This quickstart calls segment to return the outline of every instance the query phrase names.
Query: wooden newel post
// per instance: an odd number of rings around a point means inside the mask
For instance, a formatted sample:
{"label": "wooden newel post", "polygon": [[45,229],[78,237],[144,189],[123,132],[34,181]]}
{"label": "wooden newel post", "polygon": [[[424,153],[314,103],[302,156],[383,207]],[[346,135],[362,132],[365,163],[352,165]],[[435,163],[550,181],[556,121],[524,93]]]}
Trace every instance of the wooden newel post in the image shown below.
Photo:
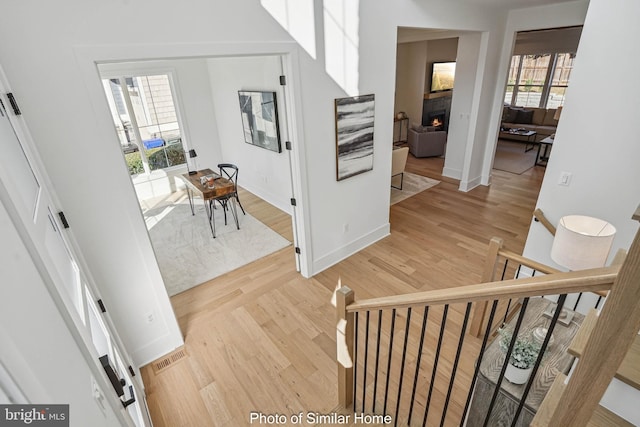
{"label": "wooden newel post", "polygon": [[347,312],[347,306],[355,301],[354,292],[346,286],[343,286],[336,291],[336,338],[337,350],[336,354],[338,366],[338,388],[339,404],[344,408],[349,407],[353,401],[353,369],[354,323],[354,314]]}
{"label": "wooden newel post", "polygon": [[[482,283],[491,282],[495,280],[495,272],[498,261],[498,254],[503,245],[503,239],[495,237],[490,240],[490,241],[481,280]],[[472,336],[479,337],[485,320],[488,305],[488,301],[477,301],[475,305],[469,332]]]}

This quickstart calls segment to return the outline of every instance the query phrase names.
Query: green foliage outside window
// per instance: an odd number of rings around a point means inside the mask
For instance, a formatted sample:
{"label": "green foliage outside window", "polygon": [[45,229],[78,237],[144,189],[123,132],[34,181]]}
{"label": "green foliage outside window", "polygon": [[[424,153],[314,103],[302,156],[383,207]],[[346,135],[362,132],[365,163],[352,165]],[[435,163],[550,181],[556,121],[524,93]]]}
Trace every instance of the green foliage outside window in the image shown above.
{"label": "green foliage outside window", "polygon": [[[146,151],[150,169],[153,170],[161,169],[186,163],[185,162],[185,157],[182,145],[178,144],[170,146],[154,148]],[[140,154],[137,150],[136,152],[125,154],[125,158],[130,175],[138,174],[145,172]]]}

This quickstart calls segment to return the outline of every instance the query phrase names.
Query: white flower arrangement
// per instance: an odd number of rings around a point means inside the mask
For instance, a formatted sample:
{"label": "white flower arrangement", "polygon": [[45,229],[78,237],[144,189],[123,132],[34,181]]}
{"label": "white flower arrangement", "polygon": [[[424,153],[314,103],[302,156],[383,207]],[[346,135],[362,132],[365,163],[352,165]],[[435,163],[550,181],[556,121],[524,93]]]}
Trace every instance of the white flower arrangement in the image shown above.
{"label": "white flower arrangement", "polygon": [[[518,336],[513,348],[509,363],[518,368],[523,369],[527,369],[533,367],[541,350],[541,346],[533,338],[529,338]],[[512,332],[504,329],[499,329],[500,341],[500,348],[506,353],[510,344],[512,336]]]}

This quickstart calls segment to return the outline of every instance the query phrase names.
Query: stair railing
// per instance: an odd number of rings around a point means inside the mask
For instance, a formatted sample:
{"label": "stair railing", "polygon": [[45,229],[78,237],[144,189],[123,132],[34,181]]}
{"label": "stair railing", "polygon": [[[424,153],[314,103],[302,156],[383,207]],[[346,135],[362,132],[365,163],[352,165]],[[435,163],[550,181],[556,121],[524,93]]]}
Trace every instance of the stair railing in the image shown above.
{"label": "stair railing", "polygon": [[[379,414],[392,420],[395,425],[448,425],[452,423],[464,425],[484,352],[493,335],[497,310],[500,301],[522,299],[511,341],[505,355],[505,361],[511,356],[530,298],[546,295],[560,295],[558,305],[562,307],[567,294],[583,291],[605,291],[610,289],[620,266],[602,268],[491,282],[455,288],[355,301],[354,293],[346,285],[337,290],[337,326],[339,393],[339,403],[347,409],[352,405],[354,413]],[[480,340],[468,333],[473,302],[492,304]],[[556,309],[543,342],[543,347],[511,424],[516,425],[543,355],[561,311]],[[500,387],[496,387],[482,425],[489,425]],[[497,384],[502,382],[507,364],[503,363]]]}
{"label": "stair railing", "polygon": [[[483,282],[491,282],[496,280],[504,280],[510,277],[519,279],[524,267],[529,269],[529,274],[534,278],[538,273],[549,274],[559,273],[561,270],[558,270],[504,249],[502,239],[494,237],[490,241],[481,280]],[[480,337],[482,331],[486,324],[490,309],[488,301],[479,301],[475,305],[471,322],[469,333],[476,337]],[[498,302],[498,313],[504,313],[504,315],[495,317],[494,322],[491,327],[493,334],[503,324],[507,322],[513,315],[519,307],[519,302],[516,300],[514,304],[512,297]],[[497,279],[497,273],[501,270],[501,276]]]}

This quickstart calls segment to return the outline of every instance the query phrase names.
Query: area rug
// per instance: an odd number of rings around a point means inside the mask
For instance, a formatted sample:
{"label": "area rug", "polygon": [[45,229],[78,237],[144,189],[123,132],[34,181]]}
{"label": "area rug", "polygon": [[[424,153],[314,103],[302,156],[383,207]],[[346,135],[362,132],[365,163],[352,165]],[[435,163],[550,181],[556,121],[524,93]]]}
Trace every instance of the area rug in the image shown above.
{"label": "area rug", "polygon": [[531,151],[525,152],[525,143],[505,141],[506,140],[498,140],[494,161],[493,168],[504,171],[516,174],[521,174],[533,167],[535,165],[537,153],[537,148],[534,147]]}
{"label": "area rug", "polygon": [[395,188],[391,187],[391,205],[395,204],[425,190],[437,185],[440,181],[432,179],[419,175],[407,172],[404,172],[403,190],[399,190]]}
{"label": "area rug", "polygon": [[216,239],[212,235],[202,200],[195,199],[195,215],[192,215],[188,201],[147,210],[144,215],[159,266],[168,294],[172,296],[258,259],[290,245],[290,242],[260,222],[249,214],[244,215],[238,208],[240,229],[237,229],[231,213],[227,213],[228,225],[224,225],[224,215],[220,206],[213,212],[216,223]]}

